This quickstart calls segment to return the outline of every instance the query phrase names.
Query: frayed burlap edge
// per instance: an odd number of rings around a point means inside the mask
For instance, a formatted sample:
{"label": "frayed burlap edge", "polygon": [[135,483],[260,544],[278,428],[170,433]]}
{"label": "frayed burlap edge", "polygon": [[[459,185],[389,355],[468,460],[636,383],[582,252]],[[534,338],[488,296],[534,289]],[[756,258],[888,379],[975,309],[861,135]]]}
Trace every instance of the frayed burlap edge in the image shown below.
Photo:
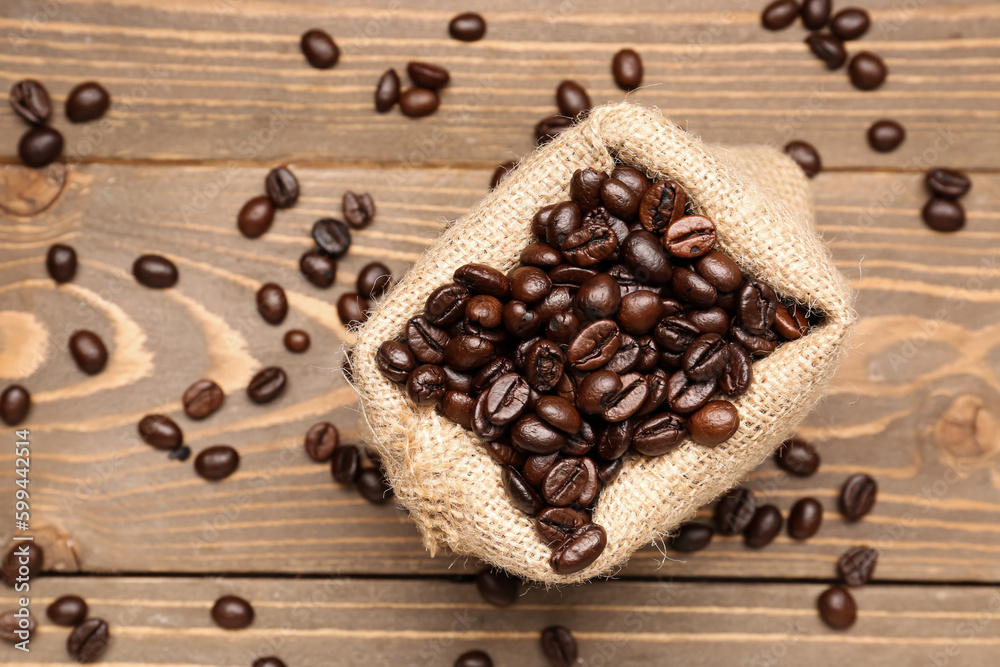
{"label": "frayed burlap edge", "polygon": [[[526,579],[547,584],[569,584],[615,573],[636,550],[664,536],[759,465],[821,399],[843,355],[854,318],[849,290],[812,227],[811,194],[799,167],[777,151],[762,147],[710,148],[663,117],[658,111],[626,103],[595,108],[586,120],[529,156],[476,206],[443,233],[375,311],[359,332],[353,358],[354,379],[371,444],[380,454],[398,501],[409,510],[432,556],[444,544],[456,554],[472,556]],[[408,318],[420,313],[429,292],[450,280],[456,267],[476,261],[506,271],[516,264],[521,249],[531,241],[530,220],[538,208],[567,199],[573,171],[590,166],[610,172],[615,156],[655,177],[669,177],[681,183],[702,212],[716,222],[720,247],[747,272],[764,280],[781,294],[825,313],[825,322],[800,340],[783,344],[771,355],[755,363],[753,388],[735,402],[742,419],[738,433],[724,445],[711,449],[688,443],[656,459],[628,454],[621,476],[602,491],[593,518],[607,530],[608,547],[593,565],[569,577],[554,573],[548,562],[551,550],[538,539],[531,518],[514,508],[501,486],[500,469],[473,435],[428,407],[415,407],[402,388],[387,380],[378,370],[374,358],[381,341],[399,336]]]}

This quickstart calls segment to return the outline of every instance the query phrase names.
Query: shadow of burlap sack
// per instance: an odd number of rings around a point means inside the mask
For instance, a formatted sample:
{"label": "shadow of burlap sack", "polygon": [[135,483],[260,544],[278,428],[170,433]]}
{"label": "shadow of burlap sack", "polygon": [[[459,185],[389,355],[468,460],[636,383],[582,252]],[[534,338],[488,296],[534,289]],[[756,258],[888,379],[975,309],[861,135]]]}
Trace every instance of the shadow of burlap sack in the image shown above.
{"label": "shadow of burlap sack", "polygon": [[[800,168],[780,152],[764,147],[719,148],[707,146],[653,110],[627,103],[594,108],[588,118],[529,156],[479,203],[440,236],[375,311],[359,333],[352,366],[371,445],[379,452],[398,501],[408,509],[432,555],[445,545],[457,554],[472,556],[526,579],[547,584],[568,584],[615,573],[636,550],[662,537],[759,466],[822,398],[845,350],[854,317],[849,290],[814,230],[810,188]],[[620,476],[601,492],[592,519],[607,530],[607,548],[593,565],[570,576],[556,574],[549,565],[551,550],[537,535],[532,518],[514,508],[501,485],[501,469],[474,435],[428,406],[418,407],[409,400],[404,389],[382,376],[374,359],[380,343],[401,335],[408,319],[421,313],[430,291],[451,281],[454,270],[465,263],[480,262],[506,272],[517,263],[521,249],[531,242],[530,221],[540,207],[567,200],[573,171],[588,167],[610,172],[617,158],[657,178],[678,180],[699,212],[716,222],[719,246],[748,273],[770,284],[778,292],[825,314],[824,323],[754,364],[754,381],[748,392],[734,401],[742,421],[736,436],[712,449],[688,441],[664,456],[651,458],[628,453]]]}

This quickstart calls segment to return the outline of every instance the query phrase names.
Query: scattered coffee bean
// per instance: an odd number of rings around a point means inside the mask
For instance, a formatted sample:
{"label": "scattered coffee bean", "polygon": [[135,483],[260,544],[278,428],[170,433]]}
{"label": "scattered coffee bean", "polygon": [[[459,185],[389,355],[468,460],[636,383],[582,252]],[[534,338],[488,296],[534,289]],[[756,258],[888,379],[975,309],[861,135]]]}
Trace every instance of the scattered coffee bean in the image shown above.
{"label": "scattered coffee bean", "polygon": [[349,225],[356,229],[361,229],[366,227],[373,221],[376,211],[374,200],[369,193],[356,194],[352,191],[348,191],[343,195],[342,202],[342,211],[344,218]]}
{"label": "scattered coffee bean", "polygon": [[190,447],[183,445],[169,451],[168,458],[172,460],[185,461],[190,457],[191,452]]}
{"label": "scattered coffee bean", "polygon": [[136,259],[132,266],[133,275],[140,284],[152,288],[168,288],[174,286],[178,279],[178,271],[175,265],[167,258],[158,255],[146,254]]}
{"label": "scattered coffee bean", "polygon": [[872,124],[868,130],[867,134],[868,142],[873,149],[880,152],[890,152],[896,149],[906,138],[906,133],[905,128],[895,120],[883,119]]}
{"label": "scattered coffee bean", "polygon": [[763,10],[761,20],[763,27],[769,30],[780,30],[789,27],[799,15],[799,6],[796,0],[774,0]]}
{"label": "scattered coffee bean", "polygon": [[670,548],[678,552],[687,553],[699,551],[707,547],[710,543],[714,534],[713,529],[709,526],[699,523],[685,523],[680,526],[676,534],[670,538],[668,544]]}
{"label": "scattered coffee bean", "polygon": [[75,275],[77,268],[77,256],[75,251],[72,247],[61,244],[53,244],[48,250],[46,258],[46,268],[50,277],[58,283],[65,283],[71,281]]}
{"label": "scattered coffee bean", "polygon": [[569,129],[573,124],[573,119],[565,116],[550,116],[539,121],[536,125],[534,131],[535,132],[536,144],[540,146],[546,144],[562,132]]}
{"label": "scattered coffee bean", "polygon": [[798,140],[787,143],[783,151],[790,157],[800,166],[808,177],[811,178],[818,174],[822,168],[822,162],[818,151],[810,144],[803,141]]}
{"label": "scattered coffee bean", "polygon": [[276,657],[272,656],[264,657],[258,659],[253,662],[251,667],[287,667],[283,661]]}
{"label": "scattered coffee bean", "polygon": [[788,531],[791,538],[798,540],[805,540],[816,534],[822,524],[823,510],[822,506],[815,498],[807,497],[801,499],[794,504],[790,512],[788,522]]}
{"label": "scattered coffee bean", "polygon": [[714,512],[714,519],[717,531],[722,535],[735,535],[743,532],[755,514],[757,506],[754,494],[748,489],[737,488],[731,490],[719,500]]}
{"label": "scattered coffee bean", "polygon": [[229,476],[238,468],[240,460],[239,454],[233,447],[226,445],[215,445],[205,449],[196,457],[194,465],[197,474],[206,479],[214,481],[223,479]]}
{"label": "scattered coffee bean", "polygon": [[841,10],[835,14],[830,24],[831,32],[843,41],[858,39],[866,33],[870,26],[870,19],[868,13],[864,9],[854,8],[853,7]]}
{"label": "scattered coffee bean", "polygon": [[336,277],[337,263],[335,259],[318,250],[314,249],[306,252],[301,256],[299,264],[300,270],[307,280],[316,287],[327,288],[332,285]]}
{"label": "scattered coffee bean", "polygon": [[957,199],[963,197],[971,187],[971,182],[967,175],[959,171],[943,168],[933,168],[926,173],[925,183],[929,191],[936,196],[949,199]]}
{"label": "scattered coffee bean", "polygon": [[85,82],[74,87],[67,96],[65,104],[65,112],[68,119],[74,123],[84,122],[97,119],[104,115],[110,105],[110,96],[105,88],[95,82]]}
{"label": "scattered coffee bean", "polygon": [[717,400],[708,402],[689,418],[687,427],[691,437],[696,443],[707,446],[715,446],[723,443],[730,439],[738,430],[740,422],[739,414],[735,406],[727,401]]}
{"label": "scattered coffee bean", "polygon": [[50,164],[61,156],[64,145],[64,140],[62,134],[54,128],[44,125],[29,128],[19,140],[18,149],[18,154],[21,161],[25,166],[33,168],[41,168]]}
{"label": "scattered coffee bean", "polygon": [[50,620],[57,625],[71,627],[79,625],[86,617],[88,612],[88,605],[84,599],[76,595],[64,595],[53,601],[46,609],[46,613]]}
{"label": "scattered coffee bean", "polygon": [[455,662],[453,667],[493,667],[493,662],[489,655],[483,651],[479,650],[470,650],[460,655]]}
{"label": "scattered coffee bean", "polygon": [[171,450],[176,448],[183,444],[183,434],[179,426],[170,418],[165,415],[154,414],[143,416],[138,425],[138,432],[141,438],[148,444],[158,449]]}
{"label": "scattered coffee bean", "polygon": [[69,636],[66,643],[67,652],[78,662],[83,663],[95,662],[105,651],[109,642],[110,636],[108,624],[104,620],[97,618],[93,618],[83,622],[74,629]]}
{"label": "scattered coffee bean", "polygon": [[826,63],[827,69],[832,70],[838,69],[845,63],[847,58],[847,53],[841,40],[832,35],[824,33],[812,33],[805,41],[815,56]]}
{"label": "scattered coffee bean", "polygon": [[858,521],[870,512],[876,500],[878,486],[876,481],[867,474],[855,474],[848,478],[841,490],[840,501],[841,510],[847,521]]}
{"label": "scattered coffee bean", "polygon": [[483,600],[489,604],[501,608],[510,606],[516,599],[520,588],[520,581],[516,578],[501,570],[484,570],[476,576],[476,587]]}
{"label": "scattered coffee bean", "polygon": [[248,238],[258,238],[269,230],[274,218],[274,206],[270,198],[265,196],[257,196],[246,202],[239,212],[237,220],[237,226],[240,232]]}
{"label": "scattered coffee bean", "polygon": [[571,574],[580,571],[593,564],[604,551],[607,541],[606,533],[603,527],[596,524],[587,524],[574,531],[563,543],[556,547],[550,559],[550,564],[555,572],[562,574]]}
{"label": "scattered coffee bean", "polygon": [[219,409],[224,399],[224,392],[213,380],[203,379],[191,384],[181,397],[185,413],[191,419],[204,419]]}
{"label": "scattered coffee bean", "polygon": [[27,389],[20,385],[9,385],[0,396],[0,419],[6,424],[10,426],[16,426],[22,423],[25,419],[30,410],[31,404],[31,396]]}
{"label": "scattered coffee bean", "polygon": [[832,0],[803,0],[800,12],[803,24],[806,28],[813,31],[822,29],[827,23],[829,19],[832,7]]}
{"label": "scattered coffee bean", "polygon": [[350,231],[347,225],[343,222],[334,218],[324,218],[315,222],[312,228],[311,235],[320,250],[333,258],[338,259],[344,255],[350,247],[352,241]]}
{"label": "scattered coffee bean", "polygon": [[345,293],[338,298],[337,305],[337,311],[341,323],[348,327],[356,327],[366,321],[368,310],[368,305],[367,301],[357,293]]}
{"label": "scattered coffee bean", "polygon": [[831,586],[819,596],[817,603],[820,616],[827,625],[834,629],[842,630],[851,627],[856,621],[857,610],[855,601],[847,589],[841,586]]}
{"label": "scattered coffee bean", "polygon": [[268,198],[275,208],[282,209],[291,208],[297,201],[300,194],[300,187],[297,179],[287,166],[281,166],[271,169],[265,179],[265,189]]}
{"label": "scattered coffee bean", "polygon": [[412,61],[407,64],[407,72],[412,80],[417,86],[433,90],[439,90],[448,84],[450,80],[450,74],[445,68],[428,63]]}
{"label": "scattered coffee bean", "polygon": [[[27,577],[33,579],[42,571],[44,564],[44,549],[33,542],[15,544],[8,550],[0,566],[0,575],[5,583],[12,587],[17,583],[17,579],[24,574],[24,567],[27,571]],[[27,564],[22,563],[21,559],[27,559]]]}
{"label": "scattered coffee bean", "polygon": [[51,114],[51,102],[46,89],[41,83],[35,80],[28,79],[16,82],[10,90],[9,99],[10,106],[22,119],[33,125],[42,125],[47,122]]}
{"label": "scattered coffee bean", "polygon": [[436,111],[439,106],[440,102],[438,95],[434,90],[417,86],[414,86],[403,91],[400,97],[400,108],[404,115],[413,118],[428,116]]}
{"label": "scattered coffee bean", "polygon": [[454,17],[449,24],[449,34],[455,39],[467,42],[473,42],[482,39],[486,32],[487,27],[484,19],[480,14],[471,12],[460,14]]}
{"label": "scattered coffee bean", "polygon": [[332,67],[338,62],[340,51],[331,36],[321,29],[312,29],[301,35],[300,46],[302,52],[311,66],[318,69],[327,69]]}
{"label": "scattered coffee bean", "polygon": [[217,599],[211,610],[211,617],[218,626],[225,629],[233,630],[246,628],[253,623],[255,616],[255,611],[249,602],[244,599],[234,595],[226,595]]}
{"label": "scattered coffee bean", "polygon": [[642,60],[639,54],[631,49],[622,49],[615,54],[612,61],[612,74],[617,85],[623,90],[630,91],[637,89],[642,83],[644,73]]}
{"label": "scattered coffee bean", "polygon": [[266,283],[260,287],[256,294],[256,300],[257,310],[265,321],[273,325],[278,325],[282,323],[287,315],[288,309],[288,303],[284,290],[278,285],[274,283]]}
{"label": "scattered coffee bean", "polygon": [[34,632],[37,626],[34,615],[29,612],[26,617],[18,616],[18,611],[12,610],[8,610],[0,613],[0,640],[13,644],[29,639]]}
{"label": "scattered coffee bean", "polygon": [[551,626],[541,632],[541,649],[552,667],[571,667],[576,664],[578,656],[578,648],[577,643],[571,631],[563,626]]}
{"label": "scattered coffee bean", "polygon": [[247,394],[254,403],[261,404],[268,403],[278,398],[284,390],[287,380],[285,372],[280,367],[267,367],[258,372],[251,380],[247,388]]}
{"label": "scattered coffee bean", "polygon": [[879,554],[879,550],[863,546],[857,546],[848,550],[839,558],[837,566],[839,575],[848,586],[860,586],[869,582],[872,578]]}
{"label": "scattered coffee bean", "polygon": [[88,330],[78,330],[72,334],[69,340],[69,350],[74,360],[81,371],[90,375],[100,373],[106,366],[108,359],[108,352],[103,342],[97,334]]}
{"label": "scattered coffee bean", "polygon": [[393,108],[400,98],[400,90],[401,86],[399,77],[395,69],[390,68],[383,73],[376,86],[374,97],[376,110],[380,113],[385,113]]}
{"label": "scattered coffee bean", "polygon": [[584,88],[577,82],[570,80],[564,80],[558,86],[556,92],[556,103],[562,115],[571,118],[577,118],[586,115],[589,111],[592,105],[589,96]]}
{"label": "scattered coffee bean", "polygon": [[876,89],[883,84],[887,76],[888,71],[883,61],[879,56],[867,51],[861,51],[851,59],[849,66],[849,73],[852,84],[858,89],[867,91]]}
{"label": "scattered coffee bean", "polygon": [[793,438],[785,441],[775,454],[775,460],[778,466],[788,472],[801,477],[808,477],[815,473],[819,466],[820,462],[819,454],[813,446],[804,440]]}
{"label": "scattered coffee bean", "polygon": [[356,481],[357,487],[359,492],[364,499],[374,504],[383,504],[392,499],[393,495],[391,489],[385,480],[382,472],[375,468],[368,468],[361,471]]}
{"label": "scattered coffee bean", "polygon": [[283,339],[284,344],[287,350],[294,353],[303,353],[309,349],[310,345],[310,337],[308,333],[302,330],[296,329],[287,331]]}
{"label": "scattered coffee bean", "polygon": [[952,232],[960,230],[965,224],[965,211],[958,201],[933,196],[922,209],[922,218],[928,227],[938,232]]}
{"label": "scattered coffee bean", "polygon": [[765,505],[758,508],[744,531],[744,542],[746,546],[753,548],[761,548],[771,543],[780,532],[783,525],[783,520],[780,512],[774,505]]}
{"label": "scattered coffee bean", "polygon": [[356,482],[361,472],[361,457],[358,448],[354,445],[340,445],[334,448],[331,460],[331,474],[336,482],[342,484],[348,484]]}
{"label": "scattered coffee bean", "polygon": [[339,433],[337,427],[328,422],[319,422],[310,427],[305,436],[304,445],[306,453],[314,462],[325,462],[331,459],[339,442]]}

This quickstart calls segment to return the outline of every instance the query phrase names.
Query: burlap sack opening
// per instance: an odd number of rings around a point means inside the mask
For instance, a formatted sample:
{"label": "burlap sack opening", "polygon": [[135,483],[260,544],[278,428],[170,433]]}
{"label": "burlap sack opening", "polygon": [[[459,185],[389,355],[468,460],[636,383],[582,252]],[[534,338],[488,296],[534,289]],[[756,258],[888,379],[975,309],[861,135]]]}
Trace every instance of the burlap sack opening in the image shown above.
{"label": "burlap sack opening", "polygon": [[[765,147],[710,148],[663,117],[658,111],[626,103],[595,108],[586,120],[526,158],[500,185],[441,235],[376,310],[359,333],[353,357],[355,382],[369,432],[369,442],[380,454],[398,501],[408,509],[432,555],[445,544],[456,554],[473,556],[529,580],[550,584],[575,583],[616,572],[636,550],[664,536],[759,465],[820,400],[845,351],[854,316],[849,290],[812,227],[811,193],[801,169],[783,154]],[[383,377],[374,361],[380,343],[401,334],[407,320],[421,312],[429,292],[451,280],[455,268],[474,261],[507,271],[517,263],[520,250],[531,241],[530,220],[538,208],[567,199],[573,171],[588,167],[611,171],[615,156],[657,178],[671,178],[681,183],[700,211],[716,222],[719,246],[748,273],[763,279],[778,292],[825,314],[824,324],[755,363],[753,387],[735,402],[742,420],[737,435],[714,450],[688,442],[663,457],[649,458],[629,453],[619,477],[601,492],[592,518],[607,530],[608,547],[593,565],[571,576],[555,574],[548,562],[551,551],[537,536],[532,519],[513,507],[501,485],[500,469],[474,435],[428,407],[416,407],[401,388]]]}

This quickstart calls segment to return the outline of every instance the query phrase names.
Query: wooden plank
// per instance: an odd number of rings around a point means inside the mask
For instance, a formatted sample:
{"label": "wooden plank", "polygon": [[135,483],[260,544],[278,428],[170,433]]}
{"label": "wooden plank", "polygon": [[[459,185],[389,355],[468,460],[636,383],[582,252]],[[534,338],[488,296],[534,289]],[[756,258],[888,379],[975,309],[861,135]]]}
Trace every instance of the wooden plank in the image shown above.
{"label": "wooden plank", "polygon": [[[771,142],[780,147],[793,137],[809,140],[819,148],[828,167],[916,168],[922,151],[948,144],[947,161],[965,168],[999,168],[1000,7],[989,1],[928,0],[911,6],[888,0],[866,2],[875,23],[870,33],[848,50],[870,49],[884,55],[891,71],[888,83],[876,92],[858,91],[849,84],[844,70],[829,73],[802,42],[806,33],[798,27],[775,33],[760,28],[759,10],[766,4],[720,0],[650,9],[648,3],[575,0],[554,4],[449,0],[418,8],[393,0],[367,7],[345,0],[278,3],[268,0],[159,2],[155,0],[66,0],[41,8],[30,0],[7,0],[0,8],[0,90],[29,75],[45,82],[60,107],[69,89],[83,80],[100,79],[119,102],[104,124],[69,125],[59,111],[54,122],[67,136],[67,154],[83,160],[295,160],[328,163],[388,162],[494,165],[532,150],[534,123],[555,112],[553,91],[561,79],[574,78],[588,88],[595,103],[624,99],[609,75],[610,58],[622,46],[636,47],[646,61],[646,86],[630,98],[664,109],[674,120],[715,143]],[[437,62],[451,69],[454,81],[444,94],[442,109],[433,117],[412,122],[396,112],[380,115],[372,109],[373,88],[381,72],[416,59]],[[316,25],[330,30],[344,52],[338,67],[324,72],[308,68],[298,49],[299,34]],[[908,126],[909,138],[901,150],[889,155],[874,154],[863,138],[868,125],[882,117],[896,117]],[[479,9],[488,17],[487,38],[471,45],[448,38],[445,24],[456,12]],[[8,108],[0,112],[0,156],[12,161],[23,125]]]}
{"label": "wooden plank", "polygon": [[[245,200],[261,191],[264,168],[170,167],[91,165],[70,170],[68,187],[47,211],[32,218],[0,217],[0,336],[0,379],[24,381],[36,398],[28,426],[32,430],[35,527],[45,532],[53,569],[97,572],[449,573],[476,570],[477,564],[444,557],[430,560],[404,514],[373,505],[331,482],[327,468],[310,462],[301,449],[301,437],[311,423],[327,418],[340,426],[345,442],[356,438],[352,396],[339,374],[344,333],[331,306],[365,262],[382,258],[400,275],[443,226],[483,194],[490,171],[453,169],[297,169],[304,196],[294,209],[280,212],[271,233],[253,242],[235,232],[234,215]],[[923,194],[919,174],[821,174],[815,181],[818,225],[859,294],[861,320],[854,348],[828,400],[809,419],[802,433],[820,445],[825,464],[813,479],[791,479],[766,463],[749,483],[785,512],[802,495],[816,495],[829,511],[820,535],[803,545],[783,537],[763,551],[749,551],[736,539],[718,539],[706,552],[667,562],[655,546],[639,552],[624,575],[827,578],[839,553],[855,544],[873,544],[884,551],[876,575],[881,580],[1000,581],[998,382],[998,232],[1000,175],[978,175],[967,200],[969,228],[953,235],[932,234],[918,219]],[[309,246],[308,229],[314,218],[337,212],[344,188],[373,193],[379,215],[341,264],[337,285],[326,292],[310,286],[297,272],[296,259]],[[137,440],[134,427],[142,415],[159,410],[177,419],[195,453],[212,444],[230,443],[242,452],[241,469],[231,478],[212,485]],[[868,470],[881,482],[881,497],[872,515],[856,526],[843,523],[836,514],[836,493],[847,474]],[[112,361],[104,373],[88,379],[76,370],[65,348],[67,334],[80,326],[95,330],[110,344]],[[137,286],[127,273],[135,256],[150,250],[177,258],[182,277],[176,289],[155,292]],[[190,382],[213,376],[229,394],[223,409],[204,422],[192,422],[179,409],[179,397]],[[287,394],[266,408],[249,403],[241,389],[257,367],[282,364],[291,376]],[[83,263],[73,284],[56,289],[44,275],[44,248],[58,239],[75,245]],[[269,279],[283,284],[292,299],[291,313],[283,327],[269,327],[256,314],[252,293]],[[306,328],[314,341],[309,353],[298,357],[283,350],[280,336],[290,327]],[[11,503],[12,453],[3,449],[0,504]]]}
{"label": "wooden plank", "polygon": [[[6,644],[0,645],[0,661],[38,667],[66,663],[65,628],[52,625],[41,612],[54,597],[74,592],[87,598],[92,615],[108,620],[113,639],[101,665],[217,666],[250,664],[257,656],[273,654],[294,666],[380,664],[447,665],[463,652],[476,648],[489,652],[497,666],[547,664],[538,642],[541,629],[557,623],[571,629],[578,640],[582,665],[639,665],[668,664],[811,665],[822,667],[847,664],[892,665],[957,664],[970,667],[994,665],[1000,639],[1000,591],[994,588],[904,587],[871,586],[854,591],[860,609],[856,625],[847,632],[826,629],[814,609],[822,584],[600,583],[557,591],[530,590],[506,610],[484,605],[472,584],[441,581],[318,580],[143,578],[52,578],[33,583],[34,612],[43,616],[27,657]],[[253,603],[256,615],[254,624],[245,630],[227,631],[214,625],[208,613],[215,599],[224,594],[238,594]],[[0,609],[14,605],[14,597],[4,591]]]}

